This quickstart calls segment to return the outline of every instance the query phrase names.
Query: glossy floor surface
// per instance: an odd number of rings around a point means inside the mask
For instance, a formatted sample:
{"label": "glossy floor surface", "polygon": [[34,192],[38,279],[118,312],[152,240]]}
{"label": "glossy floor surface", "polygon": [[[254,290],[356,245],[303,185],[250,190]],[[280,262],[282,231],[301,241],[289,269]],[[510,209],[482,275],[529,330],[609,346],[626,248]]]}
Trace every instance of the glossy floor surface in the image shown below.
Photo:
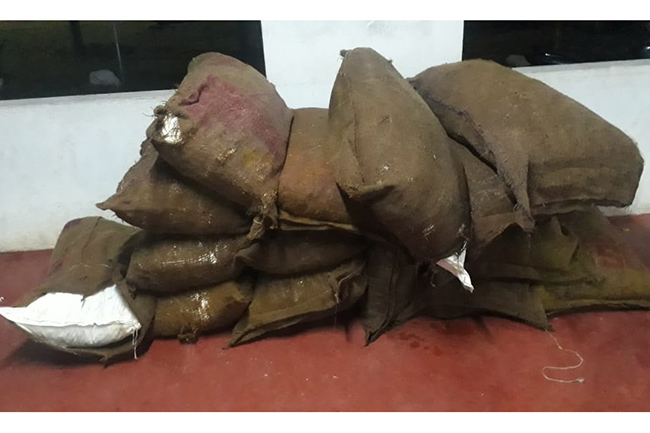
{"label": "glossy floor surface", "polygon": [[[182,345],[176,341],[155,341],[146,353],[136,361],[110,365],[84,364],[26,342],[20,331],[2,319],[0,323],[0,411],[561,411],[650,411],[650,312],[584,313],[553,319],[553,335],[504,319],[490,318],[444,321],[417,319],[381,337],[377,342],[365,348],[360,325],[312,328],[296,335],[277,337],[224,351],[229,335],[221,334],[201,339],[196,345]],[[0,254],[0,295],[7,306],[43,279],[50,251]],[[650,215],[613,219],[650,267]],[[574,370],[544,370],[544,366],[571,366],[580,363],[575,353],[559,349],[553,336],[563,348],[576,351],[585,362]],[[585,382],[561,383],[545,379],[543,369],[548,377],[570,381],[581,377]]]}

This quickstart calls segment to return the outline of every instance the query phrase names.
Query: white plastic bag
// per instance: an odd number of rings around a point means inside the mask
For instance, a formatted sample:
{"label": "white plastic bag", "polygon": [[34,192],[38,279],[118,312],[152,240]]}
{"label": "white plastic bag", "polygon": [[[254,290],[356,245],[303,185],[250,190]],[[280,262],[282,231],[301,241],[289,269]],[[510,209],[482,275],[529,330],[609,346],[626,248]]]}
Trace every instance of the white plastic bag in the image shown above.
{"label": "white plastic bag", "polygon": [[111,286],[83,299],[83,295],[59,292],[48,293],[37,299],[25,307],[0,307],[0,315],[14,323],[37,340],[53,346],[65,348],[97,348],[121,341],[131,335],[135,336],[142,326],[115,286]]}

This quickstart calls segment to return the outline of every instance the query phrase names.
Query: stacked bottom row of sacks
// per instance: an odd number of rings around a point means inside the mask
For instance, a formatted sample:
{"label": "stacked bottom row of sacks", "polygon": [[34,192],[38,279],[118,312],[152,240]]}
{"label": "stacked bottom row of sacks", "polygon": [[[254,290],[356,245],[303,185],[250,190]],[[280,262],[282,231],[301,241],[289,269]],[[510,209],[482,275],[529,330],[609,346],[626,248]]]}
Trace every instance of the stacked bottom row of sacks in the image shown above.
{"label": "stacked bottom row of sacks", "polygon": [[[112,211],[131,227],[94,216],[69,222],[59,237],[45,282],[12,308],[0,307],[0,313],[40,342],[71,353],[108,359],[135,355],[151,337],[175,337],[193,343],[201,334],[232,329],[231,347],[282,329],[338,315],[346,310],[362,321],[367,343],[418,315],[444,319],[480,314],[502,315],[542,329],[550,329],[549,315],[589,309],[650,308],[650,273],[597,207],[631,205],[644,164],[636,145],[622,132],[576,102],[545,85],[492,62],[470,61],[430,68],[412,79],[404,80],[391,63],[369,48],[346,51],[333,89],[329,109],[288,109],[269,81],[250,67],[222,54],[208,53],[193,59],[184,82],[166,104],[157,108],[138,161],[126,174],[112,197],[97,206]],[[60,314],[56,320],[68,320],[68,335],[52,324],[53,294],[73,295],[69,314]]]}

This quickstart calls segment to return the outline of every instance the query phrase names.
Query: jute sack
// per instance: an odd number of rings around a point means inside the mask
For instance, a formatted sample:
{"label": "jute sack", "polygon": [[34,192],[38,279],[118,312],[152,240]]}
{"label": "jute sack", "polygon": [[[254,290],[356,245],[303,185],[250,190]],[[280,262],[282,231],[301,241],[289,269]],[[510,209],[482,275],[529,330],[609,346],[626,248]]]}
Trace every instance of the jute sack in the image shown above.
{"label": "jute sack", "polygon": [[494,62],[481,60],[471,60],[429,68],[409,81],[428,104],[451,136],[470,146],[484,159],[490,162],[514,194],[516,202],[527,215],[562,213],[594,205],[623,207],[632,204],[643,168],[643,160],[636,145],[626,134],[574,100],[545,84]]}
{"label": "jute sack", "polygon": [[366,344],[371,343],[396,324],[396,319],[411,302],[417,291],[418,277],[418,267],[412,262],[408,256],[396,248],[383,245],[375,244],[368,250],[367,257],[368,290],[361,309],[361,322],[366,334]]}
{"label": "jute sack", "polygon": [[155,110],[156,122],[148,131],[148,136],[162,157],[183,175],[195,180],[220,195],[247,208],[252,213],[259,214],[272,226],[276,218],[276,201],[279,176],[284,162],[292,117],[292,112],[278,94],[274,86],[258,71],[234,58],[218,53],[205,53],[193,59],[188,68],[188,72],[174,95],[162,106]]}
{"label": "jute sack", "polygon": [[585,252],[590,261],[596,277],[593,281],[570,284],[539,284],[539,288],[546,313],[553,314],[582,310],[593,310],[650,308],[650,272],[634,251],[626,243],[619,230],[610,223],[600,211],[594,210],[589,212],[574,212],[559,216],[560,223],[577,236],[580,246]]}
{"label": "jute sack", "polygon": [[161,293],[169,293],[185,291],[207,285],[215,285],[222,282],[234,279],[240,275],[244,267],[243,263],[236,259],[237,252],[249,244],[245,236],[191,238],[175,236],[149,236],[137,246],[132,256],[126,277],[127,281],[140,290]]}
{"label": "jute sack", "polygon": [[103,202],[96,205],[103,210],[111,210],[121,219],[133,225],[155,233],[198,235],[213,234],[243,234],[249,231],[252,218],[246,216],[243,209],[179,174],[160,157],[148,140],[142,144],[140,160],[130,168],[118,186],[116,193]]}
{"label": "jute sack", "polygon": [[[22,313],[24,320],[14,322],[27,332],[29,338],[54,349],[106,362],[126,358],[133,358],[151,336],[149,330],[154,316],[156,301],[154,297],[144,294],[136,294],[124,279],[124,273],[132,250],[139,236],[139,230],[98,217],[89,217],[72,220],[65,225],[56,243],[48,269],[47,276],[41,285],[21,298],[13,308],[3,307],[2,315],[8,318],[10,313],[16,314],[36,303],[42,304],[45,299],[59,298],[31,314],[35,317],[29,318],[29,312]],[[104,300],[105,304],[97,303],[96,299]],[[71,301],[61,301],[61,299],[75,298]],[[54,310],[68,307],[67,311]],[[123,322],[124,318],[129,319],[129,324]],[[91,310],[83,307],[87,303]],[[3,311],[7,308],[14,311]]]}
{"label": "jute sack", "polygon": [[333,175],[327,141],[331,139],[329,129],[327,109],[311,108],[302,108],[294,111],[294,119],[292,124],[286,160],[279,180],[278,202],[281,220],[317,227],[346,227],[351,225],[351,219]]}
{"label": "jute sack", "polygon": [[508,229],[487,246],[480,256],[475,260],[467,263],[467,268],[471,275],[477,278],[490,279],[513,279],[549,283],[565,283],[583,281],[594,281],[598,279],[585,249],[581,247],[578,236],[567,227],[562,225],[557,216],[553,216],[539,222],[532,233],[525,233],[519,227],[513,226]]}
{"label": "jute sack", "polygon": [[474,280],[475,289],[473,293],[464,290],[458,280],[450,280],[445,284],[433,286],[426,280],[421,280],[419,289],[414,299],[395,320],[398,325],[416,316],[425,316],[441,319],[450,319],[483,315],[490,315],[508,318],[523,322],[540,329],[550,329],[538,288],[531,287],[529,283],[523,282]]}
{"label": "jute sack", "polygon": [[273,275],[287,275],[311,272],[337,265],[358,255],[366,248],[366,243],[362,237],[344,231],[332,230],[330,231],[272,231],[262,238],[253,242],[247,247],[238,252],[237,258],[251,268]]}
{"label": "jute sack", "polygon": [[337,183],[349,201],[356,203],[357,208],[348,207],[355,224],[362,229],[377,231],[396,245],[403,245],[415,260],[436,261],[458,251],[462,247],[466,233],[469,229],[469,214],[466,185],[463,178],[462,166],[452,153],[449,140],[443,128],[422,100],[388,60],[369,48],[358,48],[343,53],[344,57],[332,91],[329,108],[332,167]]}
{"label": "jute sack", "polygon": [[224,282],[217,285],[171,295],[158,297],[155,317],[152,331],[154,337],[175,337],[184,342],[194,342],[198,339],[199,335],[228,327],[236,322],[245,312],[252,298],[254,280],[252,276],[246,275],[236,280]]}
{"label": "jute sack", "polygon": [[515,205],[505,184],[491,168],[472,153],[466,147],[454,141],[452,149],[463,165],[465,178],[467,183],[472,228],[467,250],[468,260],[475,259],[487,245],[509,228],[517,226],[526,231],[532,231],[534,224],[515,209]]}
{"label": "jute sack", "polygon": [[260,337],[274,331],[286,328],[302,323],[314,321],[332,316],[353,306],[364,295],[367,285],[364,259],[354,259],[331,269],[302,275],[280,278],[260,274],[256,283],[252,301],[246,313],[235,326],[230,343],[231,347]]}

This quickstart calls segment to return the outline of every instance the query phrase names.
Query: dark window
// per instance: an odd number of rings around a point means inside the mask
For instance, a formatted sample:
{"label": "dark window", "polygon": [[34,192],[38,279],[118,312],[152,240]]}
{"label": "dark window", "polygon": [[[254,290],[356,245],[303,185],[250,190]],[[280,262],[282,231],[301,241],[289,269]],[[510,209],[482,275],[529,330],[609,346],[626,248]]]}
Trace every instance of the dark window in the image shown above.
{"label": "dark window", "polygon": [[195,56],[204,52],[217,51],[238,58],[265,73],[260,21],[227,22],[223,21],[162,21],[94,22],[90,21],[18,22],[0,21],[0,99],[11,99],[167,89],[176,87],[185,75],[188,63]]}
{"label": "dark window", "polygon": [[466,21],[464,30],[463,59],[482,58],[492,60],[504,65],[513,66],[561,64],[650,58],[650,22],[620,21],[494,21]]}

